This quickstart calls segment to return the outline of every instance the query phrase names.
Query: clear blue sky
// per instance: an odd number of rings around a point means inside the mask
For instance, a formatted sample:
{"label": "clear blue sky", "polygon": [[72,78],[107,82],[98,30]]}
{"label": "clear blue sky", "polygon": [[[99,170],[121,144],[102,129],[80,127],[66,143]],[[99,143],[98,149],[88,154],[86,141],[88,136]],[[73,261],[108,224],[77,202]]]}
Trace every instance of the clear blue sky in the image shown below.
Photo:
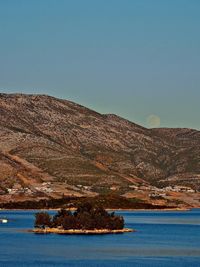
{"label": "clear blue sky", "polygon": [[0,0],[0,92],[16,92],[48,94],[62,98],[69,99],[94,109],[102,113],[114,113],[131,120],[147,127],[147,117],[153,113],[161,118],[161,127],[188,127],[200,129],[200,0],[194,0],[39,0]]}

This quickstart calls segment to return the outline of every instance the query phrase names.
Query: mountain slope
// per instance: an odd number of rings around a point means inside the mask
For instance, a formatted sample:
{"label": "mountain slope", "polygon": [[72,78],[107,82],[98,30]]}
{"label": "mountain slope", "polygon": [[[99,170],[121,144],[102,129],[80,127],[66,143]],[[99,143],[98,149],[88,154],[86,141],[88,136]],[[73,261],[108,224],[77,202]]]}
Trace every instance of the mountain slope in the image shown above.
{"label": "mountain slope", "polygon": [[0,94],[0,164],[1,168],[0,181],[1,198],[9,200],[8,195],[15,198],[44,197],[58,197],[63,194],[72,195],[91,195],[108,192],[113,190],[119,194],[123,194],[129,192],[131,188],[143,185],[161,187],[171,185],[183,185],[188,186],[196,190],[200,190],[200,132],[188,129],[147,129],[112,114],[103,115],[72,102],[43,95]]}

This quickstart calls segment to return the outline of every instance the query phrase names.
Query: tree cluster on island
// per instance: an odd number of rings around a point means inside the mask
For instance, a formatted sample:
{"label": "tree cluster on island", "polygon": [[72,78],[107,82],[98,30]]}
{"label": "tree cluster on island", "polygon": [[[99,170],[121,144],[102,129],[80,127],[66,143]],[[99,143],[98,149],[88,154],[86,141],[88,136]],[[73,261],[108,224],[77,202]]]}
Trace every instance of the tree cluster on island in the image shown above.
{"label": "tree cluster on island", "polygon": [[124,220],[122,216],[117,215],[113,212],[109,213],[101,207],[95,206],[89,203],[85,203],[79,205],[76,211],[73,212],[69,210],[62,209],[57,212],[54,216],[50,216],[47,212],[40,212],[35,214],[35,228],[43,228],[43,229],[47,227],[52,228],[60,228],[66,230],[74,229],[85,230],[103,229],[116,230],[124,228]]}

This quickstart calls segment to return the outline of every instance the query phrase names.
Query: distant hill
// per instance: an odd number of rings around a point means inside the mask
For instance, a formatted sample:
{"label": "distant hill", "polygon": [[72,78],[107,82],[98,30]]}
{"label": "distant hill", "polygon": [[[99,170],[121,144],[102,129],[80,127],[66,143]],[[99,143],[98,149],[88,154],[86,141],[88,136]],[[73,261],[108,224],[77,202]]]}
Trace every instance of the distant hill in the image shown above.
{"label": "distant hill", "polygon": [[51,197],[59,197],[63,195],[83,196],[82,195],[92,196],[98,193],[108,193],[113,192],[122,196],[138,186],[155,186],[159,188],[176,185],[189,187],[195,190],[200,190],[200,131],[189,129],[171,129],[167,128],[147,129],[113,114],[101,114],[73,102],[44,95],[0,94],[0,201],[5,201],[34,198]]}

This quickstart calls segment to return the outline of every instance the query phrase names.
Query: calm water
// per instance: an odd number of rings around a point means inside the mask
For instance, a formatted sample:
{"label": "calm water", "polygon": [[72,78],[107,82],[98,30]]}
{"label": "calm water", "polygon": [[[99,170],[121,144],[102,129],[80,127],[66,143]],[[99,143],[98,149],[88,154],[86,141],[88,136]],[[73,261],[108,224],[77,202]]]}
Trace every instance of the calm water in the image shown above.
{"label": "calm water", "polygon": [[23,231],[32,228],[34,219],[34,212],[20,211],[0,211],[0,218],[4,216],[11,220],[7,225],[0,224],[0,266],[13,266],[17,267],[38,266],[60,266],[113,266],[150,266],[154,267],[161,266],[173,266],[180,267],[189,266],[193,267],[200,266],[200,210],[194,210],[182,212],[154,212],[150,211],[140,212],[120,212],[124,217],[126,222],[126,226],[137,230],[137,232],[117,235],[87,236],[78,236],[73,235],[69,236],[55,235],[37,235]]}

